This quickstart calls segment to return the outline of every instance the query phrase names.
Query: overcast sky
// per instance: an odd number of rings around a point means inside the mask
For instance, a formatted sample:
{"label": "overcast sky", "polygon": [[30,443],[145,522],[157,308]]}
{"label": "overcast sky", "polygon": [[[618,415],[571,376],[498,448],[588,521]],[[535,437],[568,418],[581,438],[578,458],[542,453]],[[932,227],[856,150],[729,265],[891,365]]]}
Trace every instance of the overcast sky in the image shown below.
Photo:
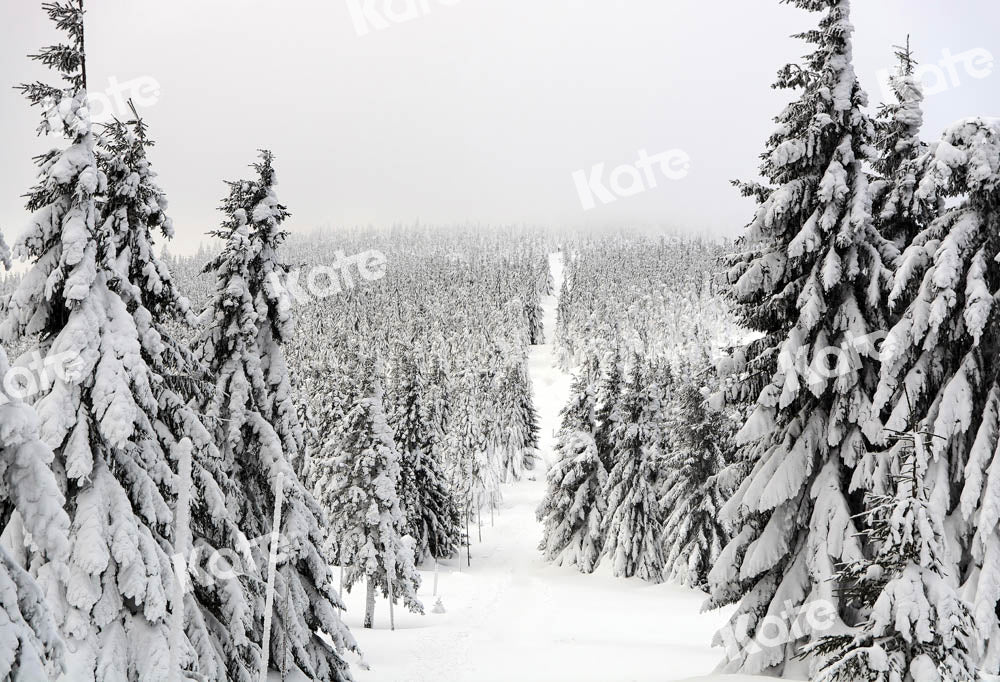
{"label": "overcast sky", "polygon": [[[280,180],[279,195],[292,211],[291,229],[394,222],[569,225],[654,223],[698,233],[736,235],[749,218],[753,207],[727,184],[731,178],[753,176],[763,144],[789,94],[769,89],[777,69],[806,51],[790,34],[814,27],[815,16],[769,0],[374,0],[89,0],[86,24],[90,90],[107,92],[111,78],[134,89],[157,145],[151,156],[168,196],[178,236],[172,250],[189,252],[218,221],[216,207],[226,190],[222,180],[240,177],[261,146],[274,150]],[[1000,78],[986,54],[1000,54],[1000,8],[995,0],[856,0],[854,9],[856,69],[873,102],[880,100],[879,71],[893,67],[892,47],[909,35],[919,59],[926,64],[942,64],[945,52],[969,57],[929,72],[926,117],[925,137],[936,137],[947,123],[970,114],[1000,115]],[[27,221],[21,197],[35,178],[31,158],[47,145],[33,136],[38,116],[9,85],[46,75],[24,57],[57,36],[34,0],[0,0],[0,151],[0,227],[10,242]],[[638,161],[640,149],[650,156],[680,149],[668,165],[674,180],[651,168],[656,187],[586,210],[573,173],[606,163],[598,182],[607,187],[612,170]],[[410,5],[418,16],[403,16]]]}

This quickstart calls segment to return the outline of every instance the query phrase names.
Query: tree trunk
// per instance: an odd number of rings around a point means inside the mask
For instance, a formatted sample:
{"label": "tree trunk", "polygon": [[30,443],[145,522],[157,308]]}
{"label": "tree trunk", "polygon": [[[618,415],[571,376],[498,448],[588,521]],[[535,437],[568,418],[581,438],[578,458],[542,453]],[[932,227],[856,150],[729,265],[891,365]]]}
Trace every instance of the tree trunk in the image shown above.
{"label": "tree trunk", "polygon": [[340,609],[343,615],[344,607],[344,593],[345,589],[344,582],[344,568],[342,564],[340,567],[340,586],[339,595],[341,603],[341,607]]}
{"label": "tree trunk", "polygon": [[276,481],[275,502],[271,531],[266,589],[262,652],[262,661],[260,675],[261,682],[266,682],[269,668],[271,628],[274,606],[275,586],[275,574],[277,570],[277,550],[281,526],[281,517],[283,497],[283,487],[284,473],[279,473]]}
{"label": "tree trunk", "polygon": [[375,605],[375,585],[372,577],[369,577],[367,581],[366,608],[363,627],[369,629],[373,628],[373,624]]}
{"label": "tree trunk", "polygon": [[390,630],[394,632],[394,603],[393,582],[390,576],[394,576],[395,571],[393,567],[392,574],[387,573],[387,587],[389,604],[390,624]]}

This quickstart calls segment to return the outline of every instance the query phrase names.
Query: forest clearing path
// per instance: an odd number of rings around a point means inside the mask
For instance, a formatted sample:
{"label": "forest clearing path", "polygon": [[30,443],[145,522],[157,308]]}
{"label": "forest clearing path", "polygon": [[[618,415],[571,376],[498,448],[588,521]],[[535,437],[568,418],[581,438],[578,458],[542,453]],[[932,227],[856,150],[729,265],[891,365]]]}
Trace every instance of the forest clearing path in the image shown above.
{"label": "forest clearing path", "polygon": [[[428,614],[421,616],[396,608],[396,632],[388,629],[388,604],[382,599],[377,606],[375,630],[362,629],[364,590],[344,595],[348,608],[344,618],[364,652],[371,669],[352,668],[357,682],[489,682],[502,680],[588,682],[663,681],[710,673],[719,659],[720,651],[709,646],[712,635],[729,613],[699,614],[704,594],[674,584],[653,585],[640,580],[613,578],[606,566],[589,576],[570,568],[545,564],[537,547],[542,531],[534,513],[545,491],[545,469],[552,456],[560,410],[569,393],[570,377],[556,367],[554,347],[548,343],[532,348],[528,366],[539,416],[542,463],[523,481],[503,486],[503,503],[493,520],[484,515],[481,542],[475,525],[472,529],[471,566],[466,565],[466,555],[439,564],[438,591],[447,613],[433,614],[434,570],[422,570],[423,583],[419,593]],[[542,299],[546,341],[552,340],[555,327],[556,295]],[[558,292],[562,277],[562,254],[551,254],[550,261]]]}

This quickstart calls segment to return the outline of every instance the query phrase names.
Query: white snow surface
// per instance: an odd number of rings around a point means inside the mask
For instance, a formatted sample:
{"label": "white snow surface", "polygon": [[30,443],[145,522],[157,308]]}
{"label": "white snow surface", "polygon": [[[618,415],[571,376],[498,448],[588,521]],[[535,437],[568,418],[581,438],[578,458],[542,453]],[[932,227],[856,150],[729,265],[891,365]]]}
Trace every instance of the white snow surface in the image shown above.
{"label": "white snow surface", "polygon": [[[551,456],[560,410],[568,396],[570,377],[556,368],[553,348],[548,344],[532,348],[530,374],[540,421],[540,446],[543,462],[521,482],[504,485],[502,507],[493,520],[484,512],[480,542],[478,527],[472,526],[471,566],[467,566],[465,553],[439,565],[438,592],[446,612],[433,614],[434,566],[422,566],[419,596],[428,612],[421,616],[396,607],[396,631],[389,631],[388,602],[378,599],[374,629],[363,629],[364,591],[361,586],[344,596],[347,608],[344,618],[362,649],[370,669],[362,670],[355,655],[348,655],[356,682],[485,682],[516,679],[532,682],[603,682],[692,680],[740,682],[758,678],[746,676],[710,676],[723,652],[709,647],[713,632],[726,621],[729,611],[699,613],[705,594],[673,584],[652,585],[641,580],[613,578],[604,564],[592,575],[583,575],[571,567],[555,567],[544,562],[537,548],[542,530],[534,515],[545,488],[545,469]],[[547,340],[555,326],[556,298],[542,299]],[[557,292],[562,278],[562,254],[550,256]]]}

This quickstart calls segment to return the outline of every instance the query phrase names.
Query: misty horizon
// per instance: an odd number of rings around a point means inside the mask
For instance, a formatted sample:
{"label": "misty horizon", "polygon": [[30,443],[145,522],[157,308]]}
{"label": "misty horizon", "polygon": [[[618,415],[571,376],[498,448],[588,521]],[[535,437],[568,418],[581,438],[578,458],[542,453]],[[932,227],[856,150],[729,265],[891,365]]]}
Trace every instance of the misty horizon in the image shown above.
{"label": "misty horizon", "polygon": [[[261,147],[272,150],[293,232],[356,226],[521,224],[560,227],[661,227],[709,237],[735,237],[752,216],[753,205],[729,186],[730,180],[756,178],[756,158],[789,94],[768,89],[781,65],[798,60],[803,48],[791,35],[809,24],[807,13],[779,4],[724,3],[710,8],[692,1],[663,4],[648,0],[617,8],[594,2],[535,5],[522,0],[501,3],[478,0],[388,4],[397,14],[360,0],[329,3],[226,0],[207,4],[187,0],[161,5],[147,1],[93,1],[86,14],[89,92],[119,115],[122,101],[132,95],[158,144],[149,154],[168,197],[176,232],[170,251],[192,254],[219,222],[217,207],[229,180],[243,175]],[[874,112],[893,61],[892,47],[910,36],[915,55],[926,68],[925,138],[932,141],[956,118],[1000,110],[988,31],[997,8],[907,6],[900,1],[859,4],[854,10],[856,71]],[[31,136],[38,116],[13,87],[0,88],[0,106],[7,115],[1,141],[10,161],[1,168],[0,230],[11,243],[28,222],[21,195],[35,182],[31,157],[46,149],[46,141]],[[17,3],[0,29],[0,82],[11,86],[43,75],[43,69],[25,56],[53,39],[53,29],[32,3]],[[613,170],[676,150],[690,158],[684,177],[629,173],[620,185],[640,177],[643,191],[603,203],[600,196],[583,197],[574,176],[605,164],[595,188],[608,188]],[[955,11],[977,21],[945,21]]]}

